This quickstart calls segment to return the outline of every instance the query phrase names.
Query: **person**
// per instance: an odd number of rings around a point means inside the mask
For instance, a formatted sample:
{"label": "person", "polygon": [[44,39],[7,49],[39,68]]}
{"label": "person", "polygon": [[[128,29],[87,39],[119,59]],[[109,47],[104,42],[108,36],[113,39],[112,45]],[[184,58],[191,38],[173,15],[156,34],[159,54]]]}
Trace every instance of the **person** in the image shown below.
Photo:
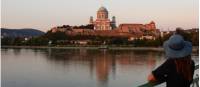
{"label": "person", "polygon": [[193,79],[194,69],[195,65],[193,60],[191,58],[192,49],[192,45],[189,41],[185,41],[181,35],[176,33],[177,34],[172,35],[168,40],[164,42],[163,46],[167,60],[164,63],[154,70],[152,72],[148,77],[148,81],[151,82],[160,82],[158,83],[166,82],[166,86],[169,87],[190,87],[190,83],[191,84]]}

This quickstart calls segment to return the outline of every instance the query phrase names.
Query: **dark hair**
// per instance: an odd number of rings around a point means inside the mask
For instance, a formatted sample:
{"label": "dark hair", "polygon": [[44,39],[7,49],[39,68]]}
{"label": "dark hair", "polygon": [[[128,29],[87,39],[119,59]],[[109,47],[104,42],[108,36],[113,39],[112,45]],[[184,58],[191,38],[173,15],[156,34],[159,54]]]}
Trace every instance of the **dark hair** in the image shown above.
{"label": "dark hair", "polygon": [[192,63],[191,56],[191,55],[189,55],[182,58],[178,59],[175,59],[176,69],[179,74],[183,75],[184,78],[190,81],[193,79]]}

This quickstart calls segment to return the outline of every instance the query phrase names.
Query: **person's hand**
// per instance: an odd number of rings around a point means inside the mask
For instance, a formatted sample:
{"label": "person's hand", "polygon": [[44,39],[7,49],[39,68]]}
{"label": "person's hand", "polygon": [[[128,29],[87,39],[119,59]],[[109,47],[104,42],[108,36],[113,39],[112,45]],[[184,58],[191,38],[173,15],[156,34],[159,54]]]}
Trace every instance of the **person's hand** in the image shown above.
{"label": "person's hand", "polygon": [[152,73],[147,77],[149,78],[147,78],[149,82],[155,82],[156,80],[156,79]]}

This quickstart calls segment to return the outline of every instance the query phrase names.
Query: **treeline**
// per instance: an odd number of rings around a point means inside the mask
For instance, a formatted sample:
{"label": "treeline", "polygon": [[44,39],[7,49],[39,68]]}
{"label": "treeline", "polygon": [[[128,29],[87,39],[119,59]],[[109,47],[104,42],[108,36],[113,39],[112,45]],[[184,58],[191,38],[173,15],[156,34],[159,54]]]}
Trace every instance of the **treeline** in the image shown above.
{"label": "treeline", "polygon": [[[162,46],[163,42],[169,38],[175,32],[171,32],[167,34],[166,34],[162,37],[160,36],[155,39],[150,40],[146,39],[141,39],[129,40],[129,38],[123,37],[108,37],[100,36],[82,35],[74,35],[76,36],[69,35],[64,32],[59,32],[53,33],[50,31],[49,30],[46,34],[38,37],[28,38],[1,38],[1,45],[7,45],[26,46],[57,46],[76,45],[120,45],[140,47],[149,47],[147,46],[153,47],[151,46],[155,47]],[[184,39],[189,41],[192,42],[193,46],[198,46],[199,44],[199,36],[198,32],[181,32],[177,31],[184,37]],[[88,42],[86,43],[80,43],[82,42]]]}
{"label": "treeline", "polygon": [[162,45],[164,41],[168,39],[169,39],[170,36],[175,33],[180,34],[182,37],[183,35],[184,40],[192,42],[192,45],[195,46],[199,46],[199,33],[198,29],[192,30],[193,29],[189,30],[184,30],[180,28],[177,28],[176,31],[168,33],[169,34],[164,35],[161,39],[162,39],[162,43],[161,43]]}
{"label": "treeline", "polygon": [[68,25],[64,25],[56,27],[57,28],[59,29],[60,28],[73,29],[94,29],[94,25],[92,24],[87,24],[87,25],[73,26]]}
{"label": "treeline", "polygon": [[86,24],[88,25],[75,26],[72,27],[75,29],[94,29],[94,25],[92,24]]}

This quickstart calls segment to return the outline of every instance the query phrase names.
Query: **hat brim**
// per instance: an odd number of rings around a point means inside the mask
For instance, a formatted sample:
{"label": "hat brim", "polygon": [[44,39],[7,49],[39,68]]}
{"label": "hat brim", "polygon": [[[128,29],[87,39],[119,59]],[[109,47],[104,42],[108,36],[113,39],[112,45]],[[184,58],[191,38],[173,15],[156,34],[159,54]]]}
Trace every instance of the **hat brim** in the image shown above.
{"label": "hat brim", "polygon": [[167,58],[179,58],[184,57],[191,54],[192,52],[192,46],[191,42],[185,41],[184,42],[185,45],[183,46],[185,47],[180,50],[174,50],[169,47],[169,41],[165,41],[163,45],[165,52]]}

